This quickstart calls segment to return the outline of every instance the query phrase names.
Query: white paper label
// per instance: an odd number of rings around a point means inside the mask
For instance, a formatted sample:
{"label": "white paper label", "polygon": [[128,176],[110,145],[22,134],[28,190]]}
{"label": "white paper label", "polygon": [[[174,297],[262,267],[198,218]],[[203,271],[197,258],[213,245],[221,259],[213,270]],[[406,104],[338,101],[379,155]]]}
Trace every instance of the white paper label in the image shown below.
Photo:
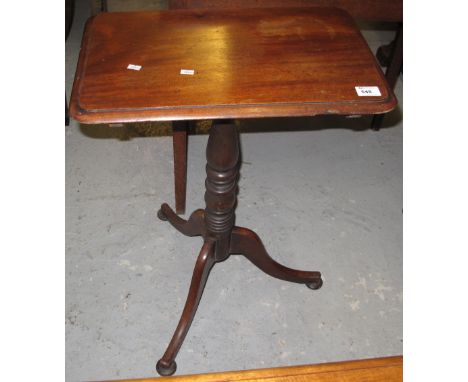
{"label": "white paper label", "polygon": [[131,70],[135,70],[139,71],[140,70],[142,66],[140,65],[129,64],[127,67],[127,69]]}
{"label": "white paper label", "polygon": [[381,96],[381,94],[379,88],[376,86],[356,86],[355,88],[358,96]]}
{"label": "white paper label", "polygon": [[181,75],[194,75],[195,71],[192,69],[181,69],[180,72]]}

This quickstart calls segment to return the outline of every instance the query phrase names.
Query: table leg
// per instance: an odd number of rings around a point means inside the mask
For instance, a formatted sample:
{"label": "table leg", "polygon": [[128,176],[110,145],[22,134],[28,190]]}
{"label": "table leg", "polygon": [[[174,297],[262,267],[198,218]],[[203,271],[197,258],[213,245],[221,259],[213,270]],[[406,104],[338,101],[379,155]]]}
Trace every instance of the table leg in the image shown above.
{"label": "table leg", "polygon": [[236,227],[232,230],[230,253],[243,255],[261,270],[271,276],[283,280],[292,282],[305,284],[311,289],[319,289],[322,285],[322,281],[320,272],[313,272],[297,270],[286,267],[271,258],[265,249],[260,239],[256,233],[246,228]]}
{"label": "table leg", "polygon": [[165,353],[158,362],[156,368],[157,372],[162,375],[172,375],[176,370],[175,359],[189,329],[200,300],[212,266],[217,262],[224,261],[232,254],[242,254],[260,269],[269,275],[284,280],[304,284],[313,289],[319,289],[322,285],[321,272],[310,272],[291,269],[279,264],[269,256],[260,239],[254,232],[248,229],[234,226],[236,200],[240,161],[239,138],[236,126],[232,123],[218,122],[211,127],[206,153],[207,159],[206,174],[207,172],[205,198],[206,206],[204,210],[196,210],[187,221],[179,217],[167,204],[163,204],[158,214],[159,218],[165,221],[169,221],[177,230],[188,236],[200,235],[204,237],[204,243],[196,263],[186,303],[178,325]]}
{"label": "table leg", "polygon": [[199,303],[211,269],[214,264],[214,242],[211,240],[205,240],[204,244],[197,259],[186,303],[176,330],[166,351],[162,358],[157,362],[156,369],[159,374],[165,376],[171,375],[175,373],[177,367],[175,359],[189,329],[196,312]]}
{"label": "table leg", "polygon": [[[388,83],[391,88],[394,89],[400,73],[403,63],[403,26],[404,25],[400,24],[395,40],[391,56],[391,60],[387,68],[385,75]],[[382,122],[384,118],[385,114],[374,115],[371,125],[371,128],[376,131],[380,129]]]}
{"label": "table leg", "polygon": [[66,95],[65,96],[65,125],[68,126],[69,126],[70,121],[69,116],[69,112],[67,100]]}
{"label": "table leg", "polygon": [[186,196],[187,163],[187,132],[189,123],[185,121],[177,121],[172,123],[173,137],[173,146],[174,168],[175,196],[175,200],[176,212],[179,214],[185,214]]}

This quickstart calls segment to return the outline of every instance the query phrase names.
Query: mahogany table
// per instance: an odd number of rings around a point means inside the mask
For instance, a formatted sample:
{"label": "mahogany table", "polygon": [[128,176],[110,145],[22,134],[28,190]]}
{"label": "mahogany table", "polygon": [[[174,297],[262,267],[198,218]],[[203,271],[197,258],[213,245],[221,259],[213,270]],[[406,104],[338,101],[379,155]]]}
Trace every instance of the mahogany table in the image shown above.
{"label": "mahogany table", "polygon": [[191,324],[212,266],[234,254],[242,254],[267,274],[280,279],[307,285],[312,290],[323,286],[320,272],[294,270],[279,264],[269,256],[259,237],[252,230],[235,226],[235,211],[239,165],[239,136],[232,118],[307,116],[322,114],[378,114],[390,111],[396,106],[396,100],[372,54],[349,14],[336,8],[264,8],[258,9],[202,10],[122,13],[103,13],[89,20],[85,30],[71,100],[70,115],[81,122],[93,124],[145,121],[214,119],[207,145],[205,208],[196,210],[187,220],[182,219],[165,203],[158,212],[160,220],[166,220],[182,233],[189,236],[203,235],[204,243],[196,262],[187,300],[180,320],[168,348],[156,367],[160,375],[172,375],[176,369],[175,359]]}

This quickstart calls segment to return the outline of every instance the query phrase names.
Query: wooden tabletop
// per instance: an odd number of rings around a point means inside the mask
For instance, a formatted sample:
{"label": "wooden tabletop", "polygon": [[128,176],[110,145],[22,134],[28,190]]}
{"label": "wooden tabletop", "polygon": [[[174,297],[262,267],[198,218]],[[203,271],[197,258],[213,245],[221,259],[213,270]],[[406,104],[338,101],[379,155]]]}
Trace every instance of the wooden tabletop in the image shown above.
{"label": "wooden tabletop", "polygon": [[187,10],[152,12],[101,13],[88,21],[83,38],[70,105],[70,115],[82,123],[105,123],[168,120],[301,116],[324,114],[374,114],[388,112],[396,106],[396,100],[364,39],[350,16],[337,8],[313,8],[272,8],[216,10]]}
{"label": "wooden tabletop", "polygon": [[395,382],[403,382],[403,356],[389,357],[312,365],[297,366],[276,368],[215,373],[194,375],[178,376],[166,378],[154,378],[121,380],[120,382],[158,382],[165,379],[175,382],[286,382]]}

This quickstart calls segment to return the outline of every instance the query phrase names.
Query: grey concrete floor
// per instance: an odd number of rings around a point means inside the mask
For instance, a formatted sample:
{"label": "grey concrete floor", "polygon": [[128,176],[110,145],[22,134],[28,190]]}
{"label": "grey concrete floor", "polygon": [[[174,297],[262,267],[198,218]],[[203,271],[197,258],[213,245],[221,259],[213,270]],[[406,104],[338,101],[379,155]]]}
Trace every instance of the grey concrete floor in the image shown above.
{"label": "grey concrete floor", "polygon": [[[259,234],[272,257],[288,266],[306,270],[321,270],[325,285],[318,291],[268,277],[243,258],[236,255],[214,267],[192,326],[178,357],[178,374],[282,366],[402,354],[402,104],[388,117],[379,133],[369,130],[369,117],[351,120],[335,117],[253,120],[241,124],[254,132],[241,134],[243,159],[236,224],[253,229]],[[66,379],[70,381],[155,376],[154,363],[163,353],[177,324],[186,297],[195,259],[201,246],[200,238],[186,238],[155,217],[159,205],[166,201],[173,205],[172,137],[120,138],[111,127],[103,134],[93,134],[93,128],[73,122],[65,128],[66,150]],[[187,212],[203,206],[206,134],[189,138]],[[89,14],[88,3],[78,1],[73,28],[66,46],[66,89],[70,93],[84,22]],[[364,34],[373,50],[391,40],[393,33],[383,30],[365,30]],[[395,92],[402,103],[401,77]],[[271,132],[258,132],[267,127]]]}

